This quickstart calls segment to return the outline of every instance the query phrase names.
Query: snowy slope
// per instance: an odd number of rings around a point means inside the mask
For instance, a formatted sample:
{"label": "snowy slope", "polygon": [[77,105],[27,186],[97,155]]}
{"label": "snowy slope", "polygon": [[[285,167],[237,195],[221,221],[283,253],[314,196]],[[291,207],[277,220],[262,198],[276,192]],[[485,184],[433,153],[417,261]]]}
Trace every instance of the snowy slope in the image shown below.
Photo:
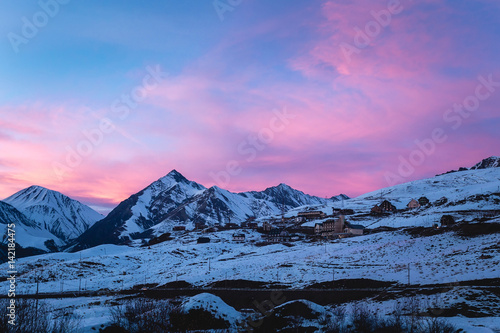
{"label": "snowy slope", "polygon": [[[246,229],[247,241],[241,245],[232,241],[233,232],[225,231],[209,235],[213,242],[206,244],[196,244],[196,239],[203,234],[197,232],[189,233],[170,241],[148,247],[134,247],[111,245],[102,245],[76,253],[54,253],[20,259],[18,263],[18,284],[27,290],[36,288],[35,278],[39,275],[44,282],[40,284],[41,292],[59,290],[60,281],[64,281],[65,290],[78,290],[80,276],[84,276],[89,290],[107,289],[114,290],[126,289],[144,283],[161,285],[178,280],[184,280],[196,286],[208,285],[216,281],[240,279],[267,282],[277,282],[293,287],[304,287],[314,283],[331,281],[333,271],[336,279],[366,278],[387,281],[408,282],[407,267],[411,264],[411,284],[451,283],[478,279],[497,278],[500,255],[498,248],[498,234],[485,235],[469,238],[458,236],[452,232],[426,237],[415,237],[401,231],[380,233],[321,243],[297,242],[291,247],[280,244],[256,246],[256,242],[261,240],[261,235]],[[0,278],[6,274],[6,269],[0,265]],[[0,282],[0,288],[6,287],[7,281]]]}
{"label": "snowy slope", "polygon": [[15,207],[30,219],[36,222],[42,229],[46,230],[55,235],[64,241],[76,238],[96,222],[104,217],[103,216],[87,206],[60,193],[38,186],[32,186],[14,194],[3,201]]}
{"label": "snowy slope", "polygon": [[58,238],[46,230],[41,229],[35,222],[30,220],[23,214],[14,207],[4,202],[0,201],[0,232],[2,235],[1,244],[6,244],[8,235],[8,224],[14,224],[14,228],[10,228],[15,231],[15,242],[24,248],[30,247],[46,251],[50,250],[46,247],[46,242],[52,240],[55,244],[59,246],[64,244]]}
{"label": "snowy slope", "polygon": [[[463,171],[447,173],[426,179],[418,180],[385,188],[345,201],[345,208],[352,209],[357,213],[349,218],[351,220],[370,227],[385,226],[397,227],[408,226],[431,226],[435,223],[439,223],[441,216],[447,214],[454,216],[457,221],[471,221],[500,211],[500,168],[496,166],[499,162],[490,162],[495,158],[488,158],[479,163],[474,167]],[[384,200],[389,200],[400,212],[384,217],[373,217],[368,215],[374,205],[379,204]],[[414,210],[405,211],[409,202],[413,199],[418,200],[421,196],[429,199],[430,205]]]}

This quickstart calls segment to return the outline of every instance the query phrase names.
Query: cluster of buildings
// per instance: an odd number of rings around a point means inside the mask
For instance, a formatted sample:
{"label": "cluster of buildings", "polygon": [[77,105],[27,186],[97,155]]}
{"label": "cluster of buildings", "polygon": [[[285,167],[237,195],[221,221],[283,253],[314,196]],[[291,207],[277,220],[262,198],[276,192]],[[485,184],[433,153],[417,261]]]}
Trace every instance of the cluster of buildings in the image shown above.
{"label": "cluster of buildings", "polygon": [[[397,209],[392,203],[387,200],[384,200],[383,202],[378,205],[375,205],[371,210],[371,214],[373,215],[388,214],[393,213],[397,211]],[[411,201],[407,204],[407,208],[408,210],[417,209],[430,203],[429,199],[425,197],[422,197],[417,200],[418,199],[411,199]]]}
{"label": "cluster of buildings", "polygon": [[273,243],[282,242],[287,242],[299,240],[305,237],[320,238],[341,238],[353,236],[363,235],[364,229],[363,225],[358,225],[347,222],[342,210],[337,208],[332,208],[332,214],[328,215],[322,211],[303,211],[298,213],[297,216],[288,218],[282,217],[280,221],[265,221],[262,227],[263,237],[267,242]]}
{"label": "cluster of buildings", "polygon": [[323,237],[331,238],[334,237],[342,238],[352,236],[356,236],[363,235],[364,230],[364,226],[350,223],[345,220],[345,216],[341,215],[336,219],[328,219],[321,223],[316,223],[314,227],[314,233]]}
{"label": "cluster of buildings", "polygon": [[[257,230],[262,233],[263,239],[269,243],[282,243],[296,241],[306,237],[313,238],[341,238],[364,235],[365,227],[361,225],[350,223],[344,216],[355,213],[349,209],[332,208],[332,213],[329,215],[322,211],[316,210],[311,210],[299,212],[296,216],[268,219],[260,227],[253,217],[239,225],[234,223],[228,223],[223,226],[216,226],[208,227],[202,223],[196,224],[194,229],[206,232],[211,232],[221,230],[250,228]],[[371,214],[376,216],[395,213],[399,210],[388,200],[384,200],[380,203],[371,208]],[[413,210],[429,204],[429,200],[425,196],[418,199],[412,199],[407,205],[407,210]],[[244,233],[236,232],[232,238],[234,242],[243,242],[246,238]],[[450,226],[453,222],[447,216],[441,224]],[[172,230],[177,231],[185,231],[185,226],[177,226]],[[207,242],[207,237],[200,237],[200,242]]]}

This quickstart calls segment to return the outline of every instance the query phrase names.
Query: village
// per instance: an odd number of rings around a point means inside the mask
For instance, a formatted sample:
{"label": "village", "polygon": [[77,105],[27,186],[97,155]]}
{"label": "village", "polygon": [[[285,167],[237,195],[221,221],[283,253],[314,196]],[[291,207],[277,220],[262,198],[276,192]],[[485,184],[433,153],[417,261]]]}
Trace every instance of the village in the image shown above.
{"label": "village", "polygon": [[[300,211],[292,216],[286,216],[283,211],[281,217],[273,217],[257,221],[253,216],[240,223],[229,222],[224,224],[218,223],[210,227],[201,222],[196,223],[193,231],[207,234],[198,238],[197,243],[211,243],[210,233],[227,230],[235,230],[231,240],[237,243],[246,241],[244,230],[253,230],[261,234],[262,243],[288,243],[303,240],[317,241],[322,240],[332,240],[365,235],[369,230],[366,226],[349,222],[349,217],[357,214],[351,209],[344,209],[332,207],[329,215],[321,210],[308,210]],[[411,199],[404,209],[398,209],[387,199],[372,207],[370,211],[364,212],[358,212],[358,215],[369,215],[378,220],[396,213],[405,212],[417,212],[421,207],[430,206],[430,201],[425,196],[418,199]],[[434,223],[434,228],[447,227],[456,223],[452,215],[443,215],[438,223]],[[173,232],[187,232],[186,226],[178,225],[173,227]]]}

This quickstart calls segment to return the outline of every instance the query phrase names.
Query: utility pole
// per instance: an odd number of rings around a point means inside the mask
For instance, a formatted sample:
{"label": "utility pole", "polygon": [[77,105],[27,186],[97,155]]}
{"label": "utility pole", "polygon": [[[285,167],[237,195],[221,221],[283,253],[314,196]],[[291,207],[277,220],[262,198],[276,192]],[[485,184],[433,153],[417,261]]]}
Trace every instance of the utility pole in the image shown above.
{"label": "utility pole", "polygon": [[79,280],[79,295],[81,292],[81,277]]}
{"label": "utility pole", "polygon": [[38,298],[39,300],[38,294],[39,288],[38,290],[39,282],[39,277],[38,275],[37,283],[36,300],[36,310],[35,319],[35,323],[38,324]]}
{"label": "utility pole", "polygon": [[408,263],[408,285],[410,285],[410,263]]}

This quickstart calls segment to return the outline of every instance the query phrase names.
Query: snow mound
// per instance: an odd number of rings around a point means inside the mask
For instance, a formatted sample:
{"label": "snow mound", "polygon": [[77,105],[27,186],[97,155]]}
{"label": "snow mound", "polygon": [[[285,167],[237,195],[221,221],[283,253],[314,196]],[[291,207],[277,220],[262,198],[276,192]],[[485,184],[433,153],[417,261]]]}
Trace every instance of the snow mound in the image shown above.
{"label": "snow mound", "polygon": [[182,308],[186,313],[193,309],[200,309],[205,310],[213,314],[217,318],[223,319],[227,321],[232,324],[234,324],[242,319],[242,315],[236,310],[232,307],[225,303],[220,297],[207,293],[201,293],[188,299],[182,304]]}

